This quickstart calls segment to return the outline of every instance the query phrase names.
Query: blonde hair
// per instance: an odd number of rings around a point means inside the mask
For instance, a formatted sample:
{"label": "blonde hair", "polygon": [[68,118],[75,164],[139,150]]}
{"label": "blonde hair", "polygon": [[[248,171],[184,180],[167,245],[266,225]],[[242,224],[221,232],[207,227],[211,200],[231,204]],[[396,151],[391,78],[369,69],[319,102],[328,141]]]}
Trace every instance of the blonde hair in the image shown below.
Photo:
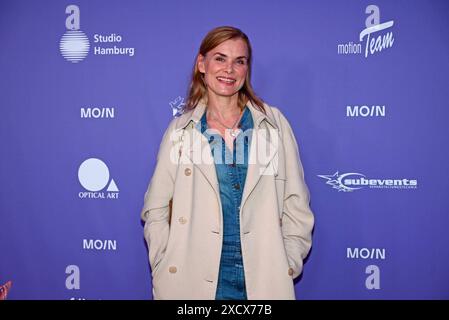
{"label": "blonde hair", "polygon": [[252,55],[252,50],[249,39],[246,34],[239,29],[229,26],[222,26],[212,30],[206,35],[201,44],[195,60],[186,104],[183,111],[193,110],[201,100],[207,98],[207,89],[203,79],[203,75],[198,68],[198,59],[199,55],[205,56],[210,51],[225,41],[232,39],[241,39],[246,43],[248,50],[248,70],[244,84],[238,94],[238,105],[242,110],[249,100],[256,108],[265,113],[263,101],[256,95],[251,85],[250,79],[251,75]]}

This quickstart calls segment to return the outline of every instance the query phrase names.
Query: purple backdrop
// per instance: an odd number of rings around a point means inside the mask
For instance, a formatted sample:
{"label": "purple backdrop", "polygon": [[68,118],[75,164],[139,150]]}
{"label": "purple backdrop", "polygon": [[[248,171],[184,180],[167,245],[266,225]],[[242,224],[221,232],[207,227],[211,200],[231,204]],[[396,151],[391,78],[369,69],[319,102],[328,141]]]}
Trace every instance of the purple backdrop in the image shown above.
{"label": "purple backdrop", "polygon": [[298,299],[449,299],[449,213],[448,108],[449,58],[449,3],[445,1],[298,1],[229,1],[219,5],[206,0],[178,1],[23,1],[9,0],[0,3],[0,31],[2,42],[0,54],[1,155],[0,178],[0,285],[9,280],[13,282],[9,299],[151,299],[150,272],[140,215],[145,190],[152,174],[161,137],[176,109],[183,104],[193,60],[200,42],[208,30],[219,25],[235,25],[249,34],[254,50],[253,85],[260,96],[287,116],[297,136],[316,220],[313,248],[296,289]]}

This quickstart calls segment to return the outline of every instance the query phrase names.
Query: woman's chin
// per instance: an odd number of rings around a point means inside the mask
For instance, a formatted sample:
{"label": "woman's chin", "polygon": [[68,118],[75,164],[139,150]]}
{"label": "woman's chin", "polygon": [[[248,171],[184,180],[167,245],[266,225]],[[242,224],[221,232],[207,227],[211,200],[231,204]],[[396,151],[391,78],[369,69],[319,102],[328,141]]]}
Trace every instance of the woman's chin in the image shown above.
{"label": "woman's chin", "polygon": [[214,94],[221,97],[231,97],[237,94],[239,92],[234,89],[234,90],[225,89],[227,90],[224,89],[220,90],[214,91]]}

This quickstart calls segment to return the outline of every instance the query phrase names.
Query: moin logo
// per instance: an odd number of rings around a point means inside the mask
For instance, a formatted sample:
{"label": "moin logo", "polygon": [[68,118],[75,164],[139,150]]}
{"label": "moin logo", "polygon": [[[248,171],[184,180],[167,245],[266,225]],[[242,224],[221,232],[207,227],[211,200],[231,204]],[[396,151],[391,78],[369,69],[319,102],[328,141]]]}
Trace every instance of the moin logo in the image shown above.
{"label": "moin logo", "polygon": [[67,60],[73,63],[77,63],[85,58],[88,54],[90,46],[89,41],[87,37],[84,32],[80,30],[80,10],[78,6],[74,5],[70,5],[66,7],[66,13],[70,15],[67,17],[65,22],[67,30],[61,39],[59,45],[60,51],[63,57]]}
{"label": "moin logo", "polygon": [[83,247],[81,247],[85,250],[97,250],[101,251],[110,250],[116,251],[117,249],[117,242],[116,240],[98,239],[83,239]]}
{"label": "moin logo", "polygon": [[[114,180],[110,178],[109,168],[107,166],[102,160],[95,158],[91,158],[84,161],[80,166],[78,172],[78,178],[80,183],[86,191],[79,192],[79,197],[82,199],[88,198],[93,199],[118,199],[119,190]],[[107,187],[106,192],[102,191]]]}
{"label": "moin logo", "polygon": [[346,117],[352,117],[350,118],[361,117],[365,118],[368,117],[385,117],[386,115],[386,109],[385,105],[352,105],[347,105],[346,108]]}
{"label": "moin logo", "polygon": [[83,118],[97,119],[102,118],[100,119],[109,118],[115,118],[115,108],[113,107],[83,107],[82,106],[80,115],[82,119]]}
{"label": "moin logo", "polygon": [[380,10],[378,6],[374,5],[370,5],[366,7],[365,13],[370,15],[365,20],[366,28],[361,31],[359,35],[359,43],[355,43],[351,41],[345,44],[337,44],[337,50],[338,54],[360,54],[364,53],[366,59],[370,54],[373,55],[378,52],[392,47],[394,42],[393,32],[390,31],[394,24],[393,20],[382,23],[380,23]]}
{"label": "moin logo", "polygon": [[367,179],[365,175],[358,173],[345,173],[340,175],[338,171],[332,175],[318,175],[318,177],[325,179],[327,184],[331,186],[338,191],[349,192],[360,189],[366,187],[380,189],[416,189],[418,185],[418,181],[415,179],[372,179]]}

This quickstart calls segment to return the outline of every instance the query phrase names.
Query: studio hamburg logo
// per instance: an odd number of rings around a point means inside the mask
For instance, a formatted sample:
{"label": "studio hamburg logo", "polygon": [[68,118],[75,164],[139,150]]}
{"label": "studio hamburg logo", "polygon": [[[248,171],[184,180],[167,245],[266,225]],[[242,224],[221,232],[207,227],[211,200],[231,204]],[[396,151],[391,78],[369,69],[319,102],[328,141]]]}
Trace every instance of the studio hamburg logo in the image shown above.
{"label": "studio hamburg logo", "polygon": [[88,38],[84,32],[80,30],[80,10],[78,6],[74,5],[70,5],[66,7],[66,13],[69,16],[66,18],[65,25],[67,30],[62,37],[59,44],[60,51],[63,57],[68,61],[73,63],[77,63],[82,60],[87,56],[89,52],[90,44]]}
{"label": "studio hamburg logo", "polygon": [[118,199],[119,194],[119,190],[114,180],[111,178],[108,166],[102,160],[95,158],[89,158],[80,165],[78,172],[78,178],[81,185],[86,191],[79,192],[78,196],[82,199]]}

